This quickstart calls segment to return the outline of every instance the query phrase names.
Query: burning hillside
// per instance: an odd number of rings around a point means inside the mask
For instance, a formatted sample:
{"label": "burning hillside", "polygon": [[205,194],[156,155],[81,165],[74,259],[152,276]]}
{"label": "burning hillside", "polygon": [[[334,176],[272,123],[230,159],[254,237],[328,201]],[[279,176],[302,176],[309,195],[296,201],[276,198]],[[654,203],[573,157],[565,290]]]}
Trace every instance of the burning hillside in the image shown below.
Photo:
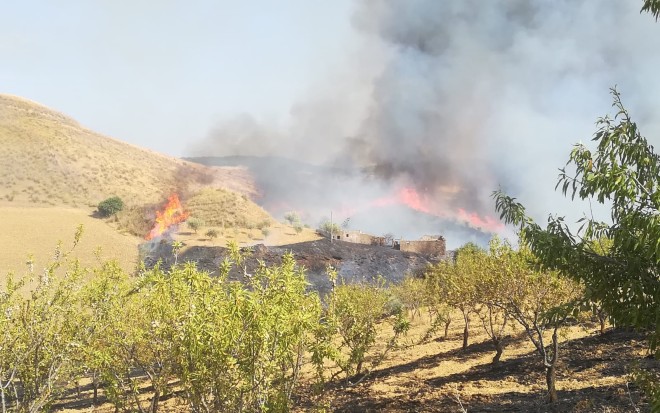
{"label": "burning hillside", "polygon": [[390,233],[397,237],[415,239],[430,232],[446,235],[452,249],[467,241],[486,243],[491,233],[502,230],[502,224],[492,216],[471,211],[468,205],[458,207],[454,205],[461,189],[455,186],[441,186],[434,191],[422,191],[403,181],[386,182],[373,175],[372,171],[363,169],[316,166],[298,161],[268,157],[221,157],[217,158],[188,158],[193,161],[209,165],[226,166],[245,166],[253,176],[259,195],[256,201],[275,217],[282,217],[286,212],[296,211],[306,223],[315,226],[324,219],[328,219],[332,210],[336,222],[340,223],[350,217],[350,227],[379,235]]}

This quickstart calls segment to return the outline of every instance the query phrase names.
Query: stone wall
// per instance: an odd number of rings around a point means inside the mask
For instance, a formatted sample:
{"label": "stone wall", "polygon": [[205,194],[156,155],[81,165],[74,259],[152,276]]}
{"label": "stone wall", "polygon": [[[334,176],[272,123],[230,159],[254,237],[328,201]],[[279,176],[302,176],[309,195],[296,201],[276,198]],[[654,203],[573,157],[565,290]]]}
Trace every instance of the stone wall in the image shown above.
{"label": "stone wall", "polygon": [[396,242],[394,248],[407,252],[412,252],[431,257],[444,257],[446,254],[446,244],[444,238],[440,237],[439,239],[433,240],[427,240],[411,241],[401,240]]}

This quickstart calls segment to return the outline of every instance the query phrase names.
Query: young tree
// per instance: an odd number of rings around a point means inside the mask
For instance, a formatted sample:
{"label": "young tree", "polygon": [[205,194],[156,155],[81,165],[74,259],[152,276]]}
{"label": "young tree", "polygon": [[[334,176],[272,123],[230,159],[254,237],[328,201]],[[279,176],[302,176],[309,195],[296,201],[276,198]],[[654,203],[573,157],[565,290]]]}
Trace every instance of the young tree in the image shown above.
{"label": "young tree", "polygon": [[434,289],[440,295],[442,302],[446,303],[459,310],[463,317],[464,323],[463,342],[462,346],[465,350],[469,343],[469,332],[471,317],[477,310],[479,305],[475,279],[481,271],[481,267],[486,253],[475,244],[469,243],[457,250],[456,263],[444,261],[431,268],[427,275],[430,281],[435,284]]}
{"label": "young tree", "polygon": [[210,229],[206,232],[205,236],[211,240],[212,240],[218,237],[219,235],[219,234],[218,230],[211,228],[213,229]]}
{"label": "young tree", "polygon": [[108,217],[117,213],[124,209],[124,204],[122,199],[117,196],[107,198],[107,199],[98,204],[97,210],[102,217]]}
{"label": "young tree", "polygon": [[300,218],[296,212],[291,211],[291,212],[286,213],[284,217],[287,222],[291,225],[293,226],[295,224],[300,222]]}
{"label": "young tree", "polygon": [[[566,194],[582,199],[611,204],[611,223],[600,222],[590,215],[583,218],[579,229],[574,233],[561,217],[550,216],[547,227],[543,228],[526,215],[525,207],[500,191],[495,193],[496,207],[506,221],[519,226],[522,238],[545,267],[558,270],[585,283],[588,301],[599,302],[616,323],[656,331],[650,345],[656,349],[660,331],[660,203],[660,158],[639,131],[621,102],[619,92],[611,89],[617,113],[613,119],[606,117],[599,119],[597,131],[593,140],[598,144],[594,152],[581,144],[574,146],[568,164],[575,169],[572,175],[563,169],[557,185]],[[600,238],[611,240],[611,246],[605,251],[593,247]]]}
{"label": "young tree", "polygon": [[498,302],[505,296],[509,294],[509,281],[512,269],[510,256],[514,253],[509,244],[500,242],[499,238],[495,237],[490,242],[488,256],[483,258],[479,273],[473,278],[476,284],[476,291],[477,301],[482,305],[477,314],[481,321],[485,331],[493,344],[496,353],[492,361],[494,365],[499,362],[504,349],[505,331],[511,317],[506,306],[498,306]]}
{"label": "young tree", "polygon": [[[520,324],[534,346],[542,361],[546,374],[546,382],[548,394],[548,399],[552,404],[558,400],[556,389],[556,367],[559,355],[559,341],[558,332],[565,323],[568,317],[574,313],[575,303],[582,294],[582,290],[576,282],[555,272],[535,271],[530,265],[530,261],[535,258],[524,248],[521,252],[507,252],[507,270],[499,280],[506,285],[504,294],[493,302]],[[551,342],[548,346],[545,341],[545,333],[548,329],[551,333]]]}
{"label": "young tree", "polygon": [[190,217],[186,222],[186,225],[197,234],[199,229],[204,225],[204,222],[200,219],[194,217]]}

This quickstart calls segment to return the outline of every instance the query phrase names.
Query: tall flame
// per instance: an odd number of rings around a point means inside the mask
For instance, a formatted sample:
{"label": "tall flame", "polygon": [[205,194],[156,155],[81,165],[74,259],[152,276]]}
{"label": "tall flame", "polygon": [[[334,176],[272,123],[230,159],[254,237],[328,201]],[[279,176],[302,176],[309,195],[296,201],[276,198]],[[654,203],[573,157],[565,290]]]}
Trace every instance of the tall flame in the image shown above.
{"label": "tall flame", "polygon": [[145,237],[148,241],[161,235],[164,233],[172,226],[180,223],[186,220],[189,216],[189,212],[183,209],[178,196],[176,193],[169,196],[168,201],[162,211],[156,211],[156,217],[154,225],[150,232]]}

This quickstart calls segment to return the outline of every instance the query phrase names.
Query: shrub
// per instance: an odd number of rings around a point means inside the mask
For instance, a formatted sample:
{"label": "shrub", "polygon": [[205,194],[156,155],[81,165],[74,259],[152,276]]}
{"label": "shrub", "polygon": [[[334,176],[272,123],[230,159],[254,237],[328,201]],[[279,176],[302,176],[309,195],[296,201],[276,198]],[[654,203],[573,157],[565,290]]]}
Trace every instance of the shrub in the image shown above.
{"label": "shrub", "polygon": [[194,217],[190,217],[186,222],[187,227],[194,231],[196,235],[197,234],[199,229],[204,225],[204,222],[200,219]]}
{"label": "shrub", "polygon": [[207,231],[205,235],[210,239],[212,240],[218,237],[219,235],[219,234],[218,230],[212,228]]}
{"label": "shrub", "polygon": [[115,214],[119,212],[124,209],[124,204],[120,197],[115,196],[107,199],[101,202],[97,207],[98,211],[102,217],[107,217]]}
{"label": "shrub", "polygon": [[[383,360],[387,352],[396,345],[397,338],[408,330],[409,324],[400,305],[392,315],[391,296],[381,281],[377,284],[342,284],[334,286],[337,275],[335,270],[330,268],[328,272],[334,287],[330,295],[327,307],[324,312],[323,317],[325,323],[319,325],[315,335],[316,342],[312,347],[312,360],[315,365],[319,381],[323,383],[324,360],[329,359],[348,377],[361,374],[368,355],[371,356],[370,368],[374,368]],[[392,323],[394,335],[383,351],[378,354],[372,353],[378,334],[377,324],[386,318]],[[388,317],[395,315],[393,319]]]}
{"label": "shrub", "polygon": [[336,223],[332,223],[328,220],[323,220],[325,221],[322,221],[318,228],[318,231],[322,234],[326,235],[335,234],[339,234],[342,232],[340,227]]}
{"label": "shrub", "polygon": [[295,212],[289,212],[285,214],[284,218],[289,224],[290,225],[295,225],[295,224],[300,222],[300,219],[297,213]]}

